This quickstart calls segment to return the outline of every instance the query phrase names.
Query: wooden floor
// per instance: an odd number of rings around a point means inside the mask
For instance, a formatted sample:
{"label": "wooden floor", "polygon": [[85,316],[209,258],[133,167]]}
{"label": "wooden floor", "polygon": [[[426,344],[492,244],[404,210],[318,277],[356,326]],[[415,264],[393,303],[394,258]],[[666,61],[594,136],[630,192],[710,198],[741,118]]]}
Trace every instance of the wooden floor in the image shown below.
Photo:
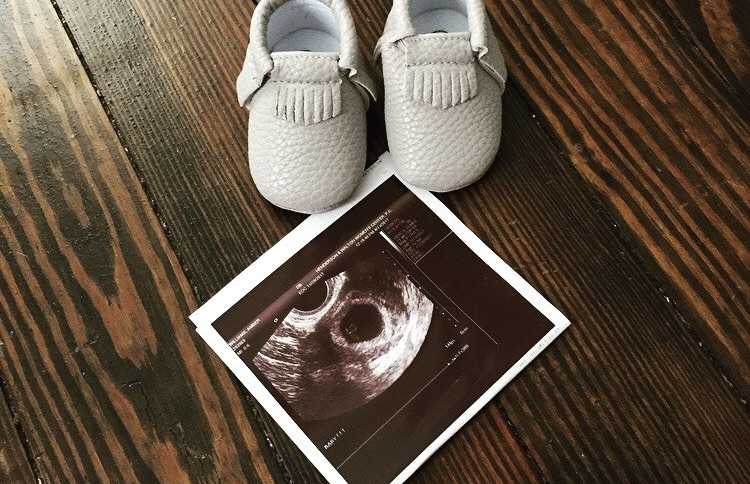
{"label": "wooden floor", "polygon": [[[493,169],[474,187],[441,197],[463,221],[570,318],[574,325],[430,460],[416,475],[415,482],[615,481],[744,482],[750,481],[750,254],[750,14],[739,0],[622,0],[600,1],[496,0],[488,4],[512,76],[505,96],[503,145]],[[236,103],[233,83],[243,60],[252,5],[242,0],[0,0],[0,482],[318,482],[322,478],[193,332],[186,316],[301,221],[301,217],[273,208],[259,197],[246,170],[246,114]],[[350,0],[364,48],[371,52],[391,2]],[[370,114],[370,160],[386,149],[380,106]]]}

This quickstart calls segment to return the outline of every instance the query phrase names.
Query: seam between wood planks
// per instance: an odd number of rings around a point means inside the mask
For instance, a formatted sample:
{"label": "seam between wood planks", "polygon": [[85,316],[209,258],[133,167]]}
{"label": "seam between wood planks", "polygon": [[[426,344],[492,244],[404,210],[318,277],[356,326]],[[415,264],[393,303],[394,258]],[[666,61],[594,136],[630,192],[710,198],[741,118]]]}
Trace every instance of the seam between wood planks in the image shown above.
{"label": "seam between wood planks", "polygon": [[0,369],[0,394],[2,398],[0,405],[5,405],[11,418],[15,433],[24,451],[24,456],[30,468],[34,478],[39,482],[43,482],[42,473],[34,458],[32,449],[29,443],[28,433],[25,428],[21,414],[16,410],[16,406],[13,404],[14,399],[10,391],[10,386],[3,374],[2,369]]}
{"label": "seam between wood planks", "polygon": [[537,477],[541,483],[546,484],[552,482],[545,474],[542,468],[534,457],[526,442],[523,438],[519,429],[512,421],[504,405],[498,405],[497,409],[515,442],[520,447],[530,464],[532,471]]}

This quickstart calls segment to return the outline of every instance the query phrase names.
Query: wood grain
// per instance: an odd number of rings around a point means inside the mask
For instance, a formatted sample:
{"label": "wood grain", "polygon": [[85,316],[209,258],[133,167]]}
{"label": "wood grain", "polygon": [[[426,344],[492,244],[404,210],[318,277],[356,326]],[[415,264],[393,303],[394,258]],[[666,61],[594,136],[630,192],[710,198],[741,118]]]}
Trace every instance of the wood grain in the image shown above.
{"label": "wood grain", "polygon": [[50,2],[42,1],[4,1],[0,4],[0,148],[0,357],[7,388],[39,469],[36,477],[47,482],[226,482],[241,479],[273,481],[239,394],[218,360],[196,342],[185,316],[197,303],[147,199]]}
{"label": "wood grain", "polygon": [[[19,428],[20,423],[14,413],[15,409],[9,407],[15,403],[10,401],[5,394],[3,383],[0,379],[0,398],[0,413],[0,482],[15,483],[29,483],[35,480],[30,459],[22,441],[23,436],[19,434]],[[0,346],[0,353],[2,353],[2,346]]]}
{"label": "wood grain", "polygon": [[663,18],[674,23],[676,27],[710,66],[714,68],[724,81],[733,86],[733,90],[737,93],[745,111],[750,110],[750,99],[748,95],[750,87],[750,19],[742,2],[727,0],[717,0],[710,2],[702,2],[679,0],[670,0],[657,6],[663,13]]}
{"label": "wood grain", "polygon": [[[662,297],[673,287],[656,262],[644,265],[642,250],[620,227],[624,219],[616,218],[589,181],[578,173],[554,125],[540,125],[518,83],[512,82],[506,97],[505,141],[496,166],[479,185],[444,198],[477,233],[574,320],[574,327],[423,469],[417,480],[482,482],[490,476],[512,476],[524,480],[656,480],[741,480],[749,471],[741,450],[749,447],[747,409],[706,350],[701,348],[691,326],[697,318],[691,307],[676,307]],[[249,11],[239,3],[184,1],[162,6],[136,0],[111,2],[61,2],[61,9],[95,82],[154,200],[162,220],[200,298],[212,294],[301,218],[267,206],[257,195],[245,170],[245,113],[234,104],[233,81],[243,59]],[[370,49],[381,29],[389,4],[352,1],[362,37]],[[306,482],[315,476],[271,424],[269,434],[288,478]]]}
{"label": "wood grain", "polygon": [[540,1],[491,2],[489,10],[496,21],[510,69],[517,82],[560,139],[562,149],[590,186],[596,189],[617,214],[630,237],[640,245],[644,260],[655,263],[663,296],[680,307],[690,308],[689,323],[701,340],[707,343],[727,374],[745,396],[750,393],[750,252],[750,100],[747,79],[747,17],[736,2],[667,2],[668,6],[648,1],[584,2],[553,3]]}

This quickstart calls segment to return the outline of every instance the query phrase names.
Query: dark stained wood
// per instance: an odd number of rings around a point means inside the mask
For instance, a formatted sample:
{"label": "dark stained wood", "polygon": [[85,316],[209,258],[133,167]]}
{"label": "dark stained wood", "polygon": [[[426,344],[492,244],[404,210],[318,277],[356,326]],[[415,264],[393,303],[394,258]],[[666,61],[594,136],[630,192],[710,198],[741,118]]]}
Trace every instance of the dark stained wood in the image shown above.
{"label": "dark stained wood", "polygon": [[[719,346],[701,347],[703,314],[691,306],[668,302],[680,287],[643,244],[664,236],[650,225],[640,233],[607,194],[580,169],[582,155],[573,155],[567,145],[581,127],[554,121],[563,115],[554,109],[545,110],[545,121],[526,100],[541,106],[531,80],[517,73],[540,59],[524,59],[502,34],[514,78],[506,95],[504,143],[495,168],[476,186],[444,198],[477,233],[574,320],[574,327],[438,453],[414,479],[421,482],[467,482],[548,480],[625,480],[740,481],[750,474],[744,450],[750,447],[747,404],[721,373],[730,364]],[[63,2],[59,6],[83,59],[120,134],[200,301],[211,295],[302,218],[267,206],[253,189],[245,168],[245,113],[234,104],[233,82],[243,57],[250,10],[243,2],[150,2],[143,0]],[[251,416],[273,447],[269,472],[278,479],[309,483],[319,477],[261,411]],[[388,2],[355,1],[353,5],[364,44],[371,48],[387,14]],[[371,157],[383,147],[381,117],[374,112],[375,133],[371,140]],[[675,85],[655,86],[641,83],[648,96],[674,93]],[[631,142],[627,149],[646,157],[651,144]],[[651,184],[637,202],[660,196]],[[645,18],[658,22],[664,13],[645,10]],[[658,217],[669,213],[669,204],[652,207]],[[680,16],[675,13],[665,29],[672,33]],[[660,156],[656,168],[675,169]],[[506,7],[525,13],[524,6],[519,2]],[[587,29],[566,21],[567,30]],[[224,408],[245,409],[237,401]],[[162,295],[161,285],[150,292]],[[620,191],[621,198],[636,192]],[[545,18],[535,11],[534,20]]]}
{"label": "dark stained wood", "polygon": [[519,448],[511,431],[498,408],[494,406],[477,415],[463,430],[445,444],[410,481],[422,483],[447,482],[477,483],[488,482],[542,482],[543,478],[531,459],[522,459],[517,455],[524,450]]}
{"label": "dark stained wood", "polygon": [[733,86],[739,94],[745,110],[750,109],[750,99],[747,95],[750,88],[750,18],[744,5],[740,2],[728,0],[717,0],[710,2],[699,2],[687,0],[670,0],[655,6],[661,10],[665,20],[674,22],[676,26],[709,65],[718,71],[723,80]]}
{"label": "dark stained wood", "polygon": [[0,361],[24,431],[41,476],[51,482],[185,482],[189,481],[228,482],[246,479],[269,482],[273,480],[237,390],[218,360],[197,342],[185,316],[196,304],[187,280],[167,242],[158,221],[51,4],[43,0],[3,1],[0,5],[0,209]]}
{"label": "dark stained wood", "polygon": [[[2,381],[0,381],[0,482],[17,483],[31,483],[36,481],[31,465],[30,458],[27,454],[22,441],[23,436],[19,434],[20,420],[13,414],[18,410],[8,406],[14,403],[6,392]],[[0,347],[0,353],[2,353],[2,347]]]}
{"label": "dark stained wood", "polygon": [[495,19],[512,76],[559,138],[562,150],[585,180],[606,200],[647,261],[658,266],[652,269],[666,299],[687,310],[688,322],[745,396],[750,392],[750,252],[750,95],[748,79],[748,14],[739,2],[656,2],[636,0],[611,2],[556,2],[519,0],[489,3],[489,10]]}

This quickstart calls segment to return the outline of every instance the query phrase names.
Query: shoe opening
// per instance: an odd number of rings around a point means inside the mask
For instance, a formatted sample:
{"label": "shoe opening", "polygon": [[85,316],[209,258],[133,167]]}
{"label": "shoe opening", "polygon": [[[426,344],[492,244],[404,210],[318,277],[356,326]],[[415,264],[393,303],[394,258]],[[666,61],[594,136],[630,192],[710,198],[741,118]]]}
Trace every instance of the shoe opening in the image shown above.
{"label": "shoe opening", "polygon": [[413,25],[417,34],[457,32],[465,32],[469,31],[468,13],[465,0],[411,0],[410,5],[410,13]]}
{"label": "shoe opening", "polygon": [[274,11],[269,20],[267,32],[267,43],[270,52],[306,51],[311,52],[340,52],[340,34],[334,13],[329,6],[318,0],[290,0]]}

